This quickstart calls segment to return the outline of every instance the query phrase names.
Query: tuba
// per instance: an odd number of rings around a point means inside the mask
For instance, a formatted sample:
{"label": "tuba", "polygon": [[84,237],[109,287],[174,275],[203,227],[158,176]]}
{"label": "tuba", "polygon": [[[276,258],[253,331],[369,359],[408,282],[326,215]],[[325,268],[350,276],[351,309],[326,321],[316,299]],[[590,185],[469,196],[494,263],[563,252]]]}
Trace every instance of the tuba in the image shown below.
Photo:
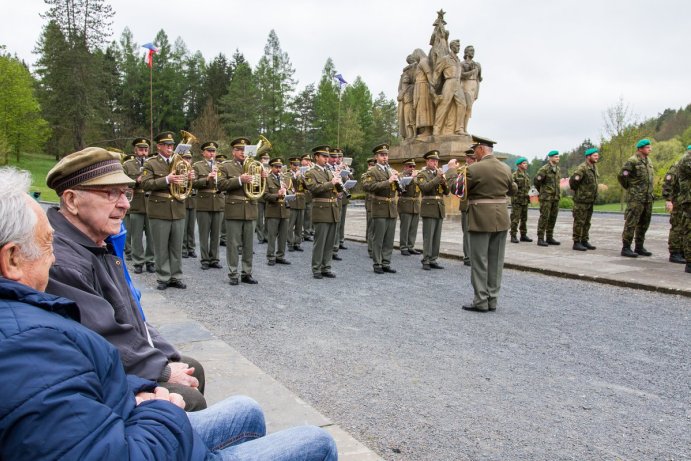
{"label": "tuba", "polygon": [[170,193],[177,201],[183,201],[192,194],[193,182],[189,178],[189,173],[193,170],[191,165],[187,163],[177,151],[180,150],[180,146],[185,146],[188,150],[194,142],[198,142],[197,138],[192,134],[186,131],[181,130],[182,139],[176,148],[176,153],[173,154],[173,158],[171,162],[170,173],[177,175],[182,175],[186,178],[182,184],[170,183],[169,188]]}
{"label": "tuba", "polygon": [[[264,166],[259,161],[252,158],[247,158],[243,165],[243,174],[248,174],[252,176],[252,181],[243,185],[244,193],[250,199],[256,200],[262,197],[266,188],[266,177],[261,176],[264,170]],[[265,153],[271,150],[272,146],[269,140],[262,135],[259,135],[259,140],[256,145],[256,156],[260,156]]]}

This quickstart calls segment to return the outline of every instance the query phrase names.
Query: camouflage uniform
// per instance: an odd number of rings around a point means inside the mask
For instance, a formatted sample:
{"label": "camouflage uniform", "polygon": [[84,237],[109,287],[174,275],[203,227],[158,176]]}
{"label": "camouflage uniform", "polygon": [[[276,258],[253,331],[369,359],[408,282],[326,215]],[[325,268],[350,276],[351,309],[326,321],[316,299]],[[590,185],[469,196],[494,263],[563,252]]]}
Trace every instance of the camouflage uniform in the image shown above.
{"label": "camouflage uniform", "polygon": [[544,240],[545,236],[548,240],[553,238],[553,233],[556,222],[559,209],[560,189],[560,173],[558,165],[553,166],[549,162],[539,169],[533,181],[535,186],[539,192],[540,211],[540,215],[537,234],[539,239]]}
{"label": "camouflage uniform", "polygon": [[585,243],[589,241],[589,232],[593,210],[594,203],[597,197],[599,176],[596,165],[586,161],[579,165],[569,180],[570,187],[574,192],[574,205],[572,210],[573,218],[573,239],[574,243]]}
{"label": "camouflage uniform", "polygon": [[679,201],[679,183],[677,180],[677,170],[680,160],[670,167],[665,176],[662,187],[662,195],[668,201],[672,202],[673,208],[670,214],[670,229],[668,237],[668,247],[671,257],[678,254],[682,254],[683,250],[682,235],[682,217],[683,213]]}
{"label": "camouflage uniform", "polygon": [[691,274],[691,150],[688,150],[684,156],[679,161],[677,165],[677,181],[679,192],[679,202],[682,212],[682,222],[681,229],[684,255],[686,260],[686,272]]}
{"label": "camouflage uniform", "polygon": [[623,188],[627,190],[627,207],[625,213],[625,223],[622,238],[624,246],[630,246],[634,240],[637,248],[642,248],[645,240],[645,235],[650,223],[652,211],[653,197],[654,169],[651,161],[637,153],[628,159],[618,175],[618,179]]}
{"label": "camouflage uniform", "polygon": [[512,197],[511,202],[512,209],[511,214],[511,227],[510,234],[513,239],[517,236],[517,231],[520,230],[521,236],[527,236],[527,222],[529,203],[530,179],[528,173],[518,168],[512,175],[513,181],[517,184],[518,192]]}

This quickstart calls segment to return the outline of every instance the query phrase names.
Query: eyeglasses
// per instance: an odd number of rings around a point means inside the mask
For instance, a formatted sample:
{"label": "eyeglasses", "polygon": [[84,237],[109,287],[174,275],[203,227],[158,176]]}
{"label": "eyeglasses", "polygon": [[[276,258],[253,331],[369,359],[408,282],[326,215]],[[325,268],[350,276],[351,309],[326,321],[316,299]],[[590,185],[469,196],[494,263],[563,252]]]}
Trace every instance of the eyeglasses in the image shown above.
{"label": "eyeglasses", "polygon": [[106,200],[110,203],[116,203],[123,194],[128,201],[128,203],[132,201],[134,192],[132,188],[119,188],[99,189],[93,188],[83,187],[81,188],[75,188],[75,190],[80,190],[84,191],[100,193],[105,194]]}

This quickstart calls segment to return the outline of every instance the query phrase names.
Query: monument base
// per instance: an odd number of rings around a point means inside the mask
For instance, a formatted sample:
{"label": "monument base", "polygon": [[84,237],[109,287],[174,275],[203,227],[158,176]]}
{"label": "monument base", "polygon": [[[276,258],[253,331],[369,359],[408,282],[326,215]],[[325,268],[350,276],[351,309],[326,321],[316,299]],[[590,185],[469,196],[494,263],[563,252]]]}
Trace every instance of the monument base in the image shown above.
{"label": "monument base", "polygon": [[440,152],[441,163],[445,163],[454,157],[460,161],[464,159],[464,152],[471,146],[472,142],[471,136],[467,134],[461,135],[443,135],[420,137],[408,140],[404,140],[402,144],[391,148],[389,154],[389,158],[390,164],[396,166],[401,164],[403,160],[410,158],[414,158],[419,162],[423,161],[422,156],[429,151],[435,149]]}

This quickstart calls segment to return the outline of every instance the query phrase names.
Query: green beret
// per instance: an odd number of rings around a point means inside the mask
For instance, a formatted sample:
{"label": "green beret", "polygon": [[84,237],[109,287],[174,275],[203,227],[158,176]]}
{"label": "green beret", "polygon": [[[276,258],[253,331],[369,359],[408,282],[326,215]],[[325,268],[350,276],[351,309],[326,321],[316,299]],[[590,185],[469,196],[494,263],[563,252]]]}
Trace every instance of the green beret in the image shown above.
{"label": "green beret", "polygon": [[528,160],[528,159],[524,157],[520,157],[514,161],[516,166],[524,162],[527,162]]}
{"label": "green beret", "polygon": [[269,161],[269,165],[273,167],[274,166],[283,166],[283,163],[281,158],[274,158]]}
{"label": "green beret", "polygon": [[157,144],[175,144],[173,132],[168,131],[158,134],[155,138],[155,140]]}
{"label": "green beret", "polygon": [[426,160],[432,159],[439,160],[439,151],[437,150],[431,150],[423,155],[423,158]]}
{"label": "green beret", "polygon": [[241,147],[243,148],[246,146],[251,144],[251,142],[248,138],[244,137],[238,137],[240,138],[233,139],[230,144],[233,148],[237,147]]}
{"label": "green beret", "polygon": [[212,151],[216,151],[218,148],[218,144],[213,141],[209,141],[204,143],[200,146],[200,150],[202,151],[207,150]]}
{"label": "green beret", "polygon": [[149,141],[145,138],[141,137],[139,138],[135,138],[132,142],[132,146],[135,147],[139,147],[143,148],[144,147],[149,148],[150,146]]}
{"label": "green beret", "polygon": [[560,153],[556,150],[552,150],[547,154],[547,158],[548,157],[558,156],[559,154]]}
{"label": "green beret", "polygon": [[330,148],[331,150],[330,146],[326,145],[322,145],[312,148],[312,152],[314,156],[319,155],[329,156]]}
{"label": "green beret", "polygon": [[589,156],[596,153],[599,153],[599,150],[596,148],[589,148],[591,149],[587,149],[584,154],[585,156]]}
{"label": "green beret", "polygon": [[687,150],[691,150],[691,145],[688,145],[687,148]]}
{"label": "green beret", "polygon": [[389,145],[385,143],[384,143],[374,147],[372,150],[373,154],[377,155],[378,154],[388,154],[389,152]]}
{"label": "green beret", "polygon": [[121,185],[134,185],[135,181],[125,175],[120,160],[120,155],[98,147],[89,147],[83,150],[64,156],[48,173],[45,183],[59,195],[68,189],[80,186]]}
{"label": "green beret", "polygon": [[638,149],[642,148],[651,144],[649,140],[647,139],[642,139],[637,142],[636,147]]}

